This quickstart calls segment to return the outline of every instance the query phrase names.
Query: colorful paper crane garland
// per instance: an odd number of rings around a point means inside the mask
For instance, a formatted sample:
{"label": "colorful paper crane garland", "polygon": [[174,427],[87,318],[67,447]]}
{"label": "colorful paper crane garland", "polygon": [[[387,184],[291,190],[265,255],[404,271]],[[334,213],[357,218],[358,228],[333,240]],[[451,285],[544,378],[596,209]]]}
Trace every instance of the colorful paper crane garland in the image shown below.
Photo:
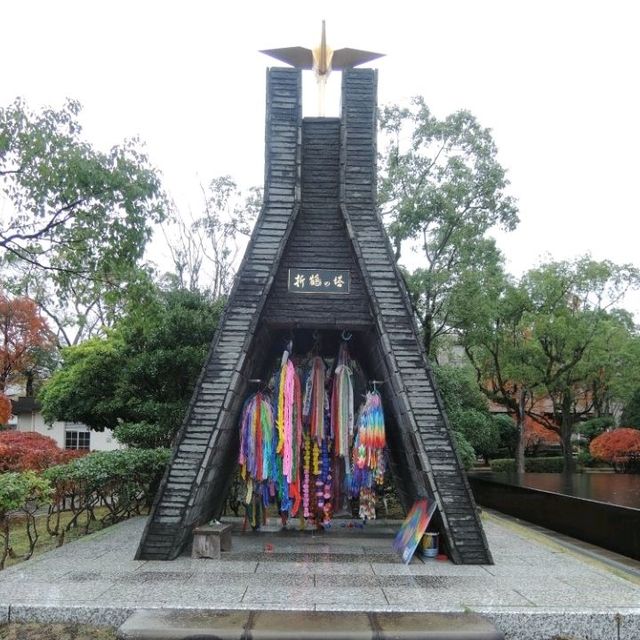
{"label": "colorful paper crane garland", "polygon": [[368,393],[355,422],[351,361],[346,342],[342,342],[332,379],[328,382],[325,361],[319,356],[313,356],[305,379],[303,395],[300,375],[286,351],[283,356],[281,365],[275,376],[273,395],[263,391],[256,392],[245,402],[240,423],[241,437],[239,461],[241,475],[247,486],[245,503],[252,513],[251,526],[257,526],[257,510],[277,499],[280,512],[294,517],[299,513],[302,522],[311,521],[328,526],[332,518],[334,499],[345,494],[360,498],[360,517],[375,518],[375,487],[383,482],[385,467],[385,429],[381,397],[377,391]]}

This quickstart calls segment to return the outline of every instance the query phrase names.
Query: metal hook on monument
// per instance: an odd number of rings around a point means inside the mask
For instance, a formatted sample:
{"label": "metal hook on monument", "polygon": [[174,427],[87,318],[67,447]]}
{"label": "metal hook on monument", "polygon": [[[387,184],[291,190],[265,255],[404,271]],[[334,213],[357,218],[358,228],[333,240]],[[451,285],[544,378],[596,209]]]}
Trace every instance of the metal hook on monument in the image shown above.
{"label": "metal hook on monument", "polygon": [[319,330],[314,330],[312,334],[313,344],[312,349],[313,355],[320,355],[321,337]]}
{"label": "metal hook on monument", "polygon": [[292,354],[293,350],[294,338],[294,331],[293,327],[290,327],[289,331],[288,342],[287,341],[285,350],[290,354]]}
{"label": "metal hook on monument", "polygon": [[352,337],[352,333],[350,331],[344,330],[341,333],[341,337],[342,341],[346,342],[350,341]]}

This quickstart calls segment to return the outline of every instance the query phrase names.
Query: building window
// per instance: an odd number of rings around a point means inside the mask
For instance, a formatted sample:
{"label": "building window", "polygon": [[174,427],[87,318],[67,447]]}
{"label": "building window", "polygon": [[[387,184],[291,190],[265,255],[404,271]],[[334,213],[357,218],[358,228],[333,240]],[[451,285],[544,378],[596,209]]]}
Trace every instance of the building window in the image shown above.
{"label": "building window", "polygon": [[65,449],[80,450],[90,450],[90,432],[88,431],[67,430],[65,433]]}

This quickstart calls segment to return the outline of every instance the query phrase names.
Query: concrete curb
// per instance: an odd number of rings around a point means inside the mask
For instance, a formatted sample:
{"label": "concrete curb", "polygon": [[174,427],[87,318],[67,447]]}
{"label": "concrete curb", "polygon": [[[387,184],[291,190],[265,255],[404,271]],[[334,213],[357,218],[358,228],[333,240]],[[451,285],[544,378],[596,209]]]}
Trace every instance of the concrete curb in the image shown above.
{"label": "concrete curb", "polygon": [[248,610],[243,612],[236,610],[212,611],[195,610],[189,611],[180,610],[141,610],[132,615],[118,630],[118,639],[123,640],[186,640],[196,638],[213,638],[220,640],[441,640],[503,640],[504,636],[485,618],[475,613],[373,613],[265,611]]}

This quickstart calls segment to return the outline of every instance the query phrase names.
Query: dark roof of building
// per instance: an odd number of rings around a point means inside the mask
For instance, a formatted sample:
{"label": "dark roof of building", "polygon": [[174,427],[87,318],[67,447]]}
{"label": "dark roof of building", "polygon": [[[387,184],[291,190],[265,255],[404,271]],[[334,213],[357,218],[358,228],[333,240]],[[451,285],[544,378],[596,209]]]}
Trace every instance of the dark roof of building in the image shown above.
{"label": "dark roof of building", "polygon": [[39,411],[41,407],[35,397],[31,396],[27,396],[25,397],[20,397],[15,400],[11,400],[12,406],[12,414],[17,416],[19,415],[31,413]]}

